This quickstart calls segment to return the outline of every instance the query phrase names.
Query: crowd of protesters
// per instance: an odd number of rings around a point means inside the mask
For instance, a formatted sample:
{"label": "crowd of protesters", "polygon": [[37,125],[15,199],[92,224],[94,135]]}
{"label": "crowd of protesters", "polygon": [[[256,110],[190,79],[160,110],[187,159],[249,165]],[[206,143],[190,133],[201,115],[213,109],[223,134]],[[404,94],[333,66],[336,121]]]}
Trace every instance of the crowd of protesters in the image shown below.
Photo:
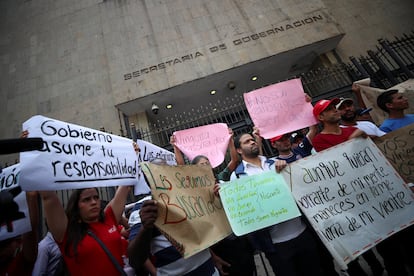
{"label": "crowd of protesters", "polygon": [[[349,263],[348,271],[340,271],[335,267],[333,259],[306,218],[302,216],[239,237],[233,234],[213,246],[185,259],[176,248],[154,225],[158,215],[158,204],[149,195],[136,203],[129,210],[125,210],[127,197],[131,190],[131,186],[120,186],[111,200],[106,205],[102,202],[97,188],[86,188],[73,191],[65,209],[55,191],[26,192],[32,231],[16,237],[0,241],[0,276],[7,275],[258,275],[253,255],[260,251],[264,253],[274,273],[278,276],[315,275],[339,275],[344,272],[351,276],[368,275],[357,259]],[[414,122],[414,114],[404,114],[408,106],[408,99],[396,90],[389,90],[378,96],[377,105],[390,115],[379,127],[363,118],[371,110],[367,109],[357,110],[352,98],[319,100],[313,107],[313,114],[319,124],[306,129],[280,135],[269,140],[270,144],[278,153],[276,157],[269,158],[262,155],[262,139],[257,128],[251,133],[243,133],[234,137],[230,128],[231,137],[228,148],[231,159],[223,171],[216,174],[215,195],[219,196],[218,191],[222,185],[231,185],[231,180],[268,171],[280,172],[289,163],[357,137],[378,137]],[[374,276],[382,275],[385,269],[389,276],[404,276],[414,272],[412,260],[414,230],[410,227],[377,245],[377,251],[383,260],[383,264],[378,261],[377,255],[370,251],[362,255]],[[48,232],[38,244],[39,205],[43,207]],[[175,144],[175,137],[171,136],[170,142],[173,147],[178,165],[185,165],[184,157]],[[209,158],[201,155],[191,160],[191,165],[210,166]],[[7,195],[1,192],[0,203],[7,201]],[[152,163],[166,165],[162,160],[151,160]]]}

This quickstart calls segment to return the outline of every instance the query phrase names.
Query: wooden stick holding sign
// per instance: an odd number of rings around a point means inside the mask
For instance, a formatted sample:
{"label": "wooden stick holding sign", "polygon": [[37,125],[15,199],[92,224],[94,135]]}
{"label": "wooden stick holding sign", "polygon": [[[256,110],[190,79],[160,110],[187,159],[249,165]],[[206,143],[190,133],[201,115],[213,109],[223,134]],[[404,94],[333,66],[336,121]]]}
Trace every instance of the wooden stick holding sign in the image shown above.
{"label": "wooden stick holding sign", "polygon": [[157,165],[149,163],[141,163],[141,167],[151,187],[153,199],[158,201],[158,217],[155,224],[161,231],[182,254],[185,259],[211,246],[231,234],[231,230],[219,198],[214,195],[213,189],[215,180],[211,167],[191,165],[185,166],[177,166]]}

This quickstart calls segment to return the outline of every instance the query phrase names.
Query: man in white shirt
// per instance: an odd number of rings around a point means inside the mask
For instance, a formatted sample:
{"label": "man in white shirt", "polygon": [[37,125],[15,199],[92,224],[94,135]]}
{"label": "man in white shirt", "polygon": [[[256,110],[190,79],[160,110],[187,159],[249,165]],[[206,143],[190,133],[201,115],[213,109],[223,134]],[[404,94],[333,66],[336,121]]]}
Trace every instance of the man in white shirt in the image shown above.
{"label": "man in white shirt", "polygon": [[364,132],[368,135],[373,138],[382,136],[386,134],[385,132],[379,129],[376,125],[369,121],[357,121],[357,116],[354,105],[354,101],[350,98],[341,98],[339,103],[336,105],[336,109],[340,112],[341,116],[341,127],[347,127],[351,126],[356,127]]}
{"label": "man in white shirt", "polygon": [[[256,249],[264,252],[275,274],[279,276],[317,276],[324,275],[322,271],[316,243],[314,237],[302,219],[298,217],[249,234],[249,237]],[[286,166],[286,161],[282,160],[267,159],[266,157],[259,155],[259,146],[251,134],[245,133],[235,137],[234,143],[236,150],[242,157],[242,161],[232,174],[230,179],[233,180],[240,177],[259,174],[268,171],[279,171]]]}

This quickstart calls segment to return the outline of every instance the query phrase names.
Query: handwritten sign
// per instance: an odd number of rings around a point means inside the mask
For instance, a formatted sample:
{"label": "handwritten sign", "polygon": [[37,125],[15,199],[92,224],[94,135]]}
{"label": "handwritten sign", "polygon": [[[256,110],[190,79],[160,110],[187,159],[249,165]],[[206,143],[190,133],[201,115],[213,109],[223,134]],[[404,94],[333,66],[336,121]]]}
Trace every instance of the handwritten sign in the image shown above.
{"label": "handwritten sign", "polygon": [[[155,145],[143,140],[137,139],[137,143],[140,150],[138,156],[138,161],[143,162],[150,161],[157,158],[165,160],[166,164],[171,165],[176,165],[176,161],[174,153],[171,152],[165,149]],[[134,194],[136,195],[149,193],[150,191],[149,185],[146,182],[141,169],[140,165],[138,165],[138,185],[135,186],[134,190]]]}
{"label": "handwritten sign", "polygon": [[319,235],[333,256],[342,267],[378,243],[399,231],[414,223],[414,201],[412,193],[395,170],[387,161],[381,152],[370,139],[359,138],[351,140],[312,156],[293,162],[283,174],[286,181],[292,185],[292,191],[299,206]]}
{"label": "handwritten sign", "polygon": [[229,133],[227,125],[223,123],[217,123],[179,131],[174,132],[176,140],[176,146],[191,160],[198,155],[204,155],[208,158],[212,167],[214,168],[220,165],[224,160],[227,149],[231,136]]}
{"label": "handwritten sign", "polygon": [[399,129],[395,131],[389,133],[384,136],[377,138],[374,142],[402,177],[408,182],[414,183],[414,123],[405,127]]}
{"label": "handwritten sign", "polygon": [[23,124],[23,129],[29,131],[30,137],[41,137],[44,141],[44,147],[38,151],[23,152],[20,156],[21,166],[20,184],[26,191],[37,190],[57,190],[122,185],[137,185],[137,169],[138,161],[131,140],[107,133],[76,125],[37,115],[31,118]]}
{"label": "handwritten sign", "polygon": [[215,179],[211,168],[206,166],[186,165],[188,166],[169,166],[157,165],[149,163],[142,163],[141,167],[147,178],[150,183],[153,199],[158,200],[158,217],[155,224],[185,258],[189,257],[209,247],[231,234],[231,229],[219,198],[214,195],[213,188],[215,183]]}
{"label": "handwritten sign", "polygon": [[290,191],[281,175],[274,172],[268,172],[257,175],[243,177],[224,184],[220,189],[220,196],[229,222],[234,233],[239,236],[294,218],[301,215],[299,210]]}
{"label": "handwritten sign", "polygon": [[306,102],[303,88],[300,79],[294,79],[265,87],[244,94],[244,100],[248,111],[256,127],[259,128],[261,136],[267,139],[303,128],[318,123],[312,114],[313,107],[310,103]]}
{"label": "handwritten sign", "polygon": [[15,237],[24,233],[31,231],[31,227],[28,208],[26,198],[26,193],[21,188],[19,184],[20,164],[17,164],[3,169],[0,175],[0,198],[1,196],[0,205],[0,240],[3,240]]}

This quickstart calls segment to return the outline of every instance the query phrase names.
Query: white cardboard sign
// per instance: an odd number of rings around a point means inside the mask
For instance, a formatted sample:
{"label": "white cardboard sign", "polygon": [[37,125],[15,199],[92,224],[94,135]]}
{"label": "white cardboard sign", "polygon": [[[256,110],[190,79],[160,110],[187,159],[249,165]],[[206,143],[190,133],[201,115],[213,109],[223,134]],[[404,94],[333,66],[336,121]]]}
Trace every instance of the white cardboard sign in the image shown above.
{"label": "white cardboard sign", "polygon": [[[176,165],[176,161],[174,153],[171,152],[165,149],[155,145],[143,140],[137,139],[137,143],[140,149],[138,157],[139,163],[151,161],[152,159],[159,158],[165,160],[168,165]],[[135,186],[134,193],[136,195],[143,194],[147,194],[151,192],[149,186],[145,180],[144,175],[141,170],[140,164],[138,167],[138,185]]]}
{"label": "white cardboard sign", "polygon": [[333,256],[342,267],[383,240],[414,223],[414,202],[413,195],[402,179],[381,152],[371,140],[359,138],[351,140],[309,157],[302,159],[290,164],[289,168],[283,173],[286,181],[291,185],[293,194],[298,204]]}
{"label": "white cardboard sign", "polygon": [[56,190],[125,185],[136,185],[138,160],[137,155],[134,150],[132,140],[111,134],[37,115],[24,122],[23,129],[29,131],[29,137],[41,137],[44,141],[43,149],[36,151],[23,152],[20,154],[21,166],[20,184],[25,191],[37,190]]}

